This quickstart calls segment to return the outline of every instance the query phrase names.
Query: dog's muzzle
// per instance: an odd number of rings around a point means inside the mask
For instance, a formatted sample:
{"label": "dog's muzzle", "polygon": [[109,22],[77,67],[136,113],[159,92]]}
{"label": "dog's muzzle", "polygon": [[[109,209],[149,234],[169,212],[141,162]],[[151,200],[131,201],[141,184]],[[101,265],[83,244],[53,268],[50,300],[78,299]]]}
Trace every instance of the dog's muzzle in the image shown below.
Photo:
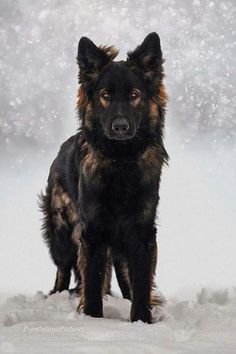
{"label": "dog's muzzle", "polygon": [[132,138],[133,136],[130,131],[130,126],[129,121],[125,118],[117,118],[112,122],[111,129],[111,134],[110,138],[112,139],[119,140],[124,140]]}

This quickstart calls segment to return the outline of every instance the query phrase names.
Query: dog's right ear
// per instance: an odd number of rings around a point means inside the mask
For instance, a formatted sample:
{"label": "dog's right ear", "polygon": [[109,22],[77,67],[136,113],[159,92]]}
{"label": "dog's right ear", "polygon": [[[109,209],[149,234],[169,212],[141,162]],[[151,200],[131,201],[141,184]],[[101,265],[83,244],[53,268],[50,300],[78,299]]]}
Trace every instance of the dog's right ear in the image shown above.
{"label": "dog's right ear", "polygon": [[79,79],[80,83],[90,83],[96,80],[99,74],[105,66],[109,63],[110,59],[109,55],[107,55],[105,51],[96,46],[90,39],[86,37],[82,37],[79,42],[78,47],[78,51],[77,60],[79,67]]}
{"label": "dog's right ear", "polygon": [[156,78],[161,75],[162,69],[162,65],[163,61],[162,58],[162,54],[160,42],[160,38],[156,32],[153,32],[146,36],[146,37],[140,45],[133,51],[128,52],[127,64],[130,68],[135,69],[141,70],[142,74],[143,74],[145,79],[152,80]]}

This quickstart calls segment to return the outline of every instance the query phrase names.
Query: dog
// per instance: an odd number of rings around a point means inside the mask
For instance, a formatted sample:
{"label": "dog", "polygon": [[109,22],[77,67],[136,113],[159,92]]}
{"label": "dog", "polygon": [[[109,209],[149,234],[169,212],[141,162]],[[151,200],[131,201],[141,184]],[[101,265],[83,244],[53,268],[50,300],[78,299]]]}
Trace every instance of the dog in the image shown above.
{"label": "dog", "polygon": [[157,251],[155,217],[159,199],[159,187],[163,164],[168,163],[168,156],[163,143],[164,118],[168,99],[163,82],[164,77],[162,52],[158,34],[154,32],[149,34],[135,50],[128,52],[126,61],[115,61],[118,51],[112,46],[96,46],[88,37],[82,37],[79,42],[77,59],[79,70],[78,108],[80,127],[76,134],[63,143],[57,156],[51,166],[45,194],[41,194],[41,209],[44,214],[43,235],[57,269],[56,281],[52,293],[69,289],[70,277],[73,269],[77,283],[75,291],[79,291],[80,299],[78,311],[82,310],[88,316],[103,317],[103,295],[110,292],[111,267],[114,265],[118,282],[124,298],[131,299],[132,303],[130,317],[131,322],[140,320],[146,323],[152,323],[151,307],[160,305],[160,297],[156,291],[154,281],[157,258]]}

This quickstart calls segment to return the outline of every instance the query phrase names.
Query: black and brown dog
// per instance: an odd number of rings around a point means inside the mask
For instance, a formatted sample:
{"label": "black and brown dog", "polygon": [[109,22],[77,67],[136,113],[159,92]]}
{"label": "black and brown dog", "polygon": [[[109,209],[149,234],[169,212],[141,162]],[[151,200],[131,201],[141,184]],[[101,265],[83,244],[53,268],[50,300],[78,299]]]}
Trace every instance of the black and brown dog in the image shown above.
{"label": "black and brown dog", "polygon": [[85,314],[96,317],[103,317],[102,296],[109,291],[111,264],[114,264],[118,282],[124,297],[132,299],[131,321],[141,320],[148,323],[152,323],[151,306],[158,305],[159,299],[155,292],[154,280],[157,256],[155,217],[159,198],[159,186],[163,163],[167,162],[168,156],[163,144],[164,117],[167,97],[163,83],[163,61],[159,35],[151,32],[135,50],[129,52],[126,61],[113,61],[119,52],[113,47],[98,47],[85,36],[80,39],[78,50],[79,80],[78,107],[80,123],[79,132],[64,143],[51,167],[45,195],[42,195],[41,206],[44,216],[43,230],[45,239],[49,247],[52,258],[58,269],[54,288],[52,292],[68,289],[72,269],[74,270],[80,293],[80,306]]}

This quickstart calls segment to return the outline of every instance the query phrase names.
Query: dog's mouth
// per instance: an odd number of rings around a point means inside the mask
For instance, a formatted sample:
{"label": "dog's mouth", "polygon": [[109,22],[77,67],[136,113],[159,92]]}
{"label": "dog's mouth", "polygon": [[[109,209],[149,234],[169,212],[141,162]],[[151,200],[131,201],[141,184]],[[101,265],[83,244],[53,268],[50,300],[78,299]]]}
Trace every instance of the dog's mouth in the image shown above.
{"label": "dog's mouth", "polygon": [[111,139],[109,140],[122,141],[127,141],[133,139],[135,137],[136,133],[135,131],[132,131],[124,133],[118,133],[118,134],[111,131],[106,133],[107,138]]}
{"label": "dog's mouth", "polygon": [[134,132],[134,134],[124,135],[118,135],[108,134],[107,137],[111,140],[121,141],[132,140],[130,139],[134,138],[135,134]]}

